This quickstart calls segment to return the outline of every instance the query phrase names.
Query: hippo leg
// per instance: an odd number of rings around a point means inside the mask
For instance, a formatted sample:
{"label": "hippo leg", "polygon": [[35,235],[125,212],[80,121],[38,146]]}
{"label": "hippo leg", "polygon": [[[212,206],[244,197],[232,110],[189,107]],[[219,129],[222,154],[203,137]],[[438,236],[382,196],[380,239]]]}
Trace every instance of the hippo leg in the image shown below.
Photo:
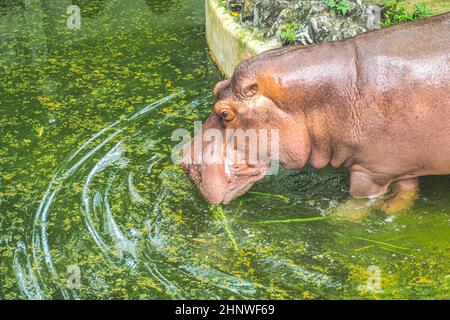
{"label": "hippo leg", "polygon": [[380,207],[383,196],[389,189],[389,181],[367,171],[363,170],[362,166],[357,168],[360,170],[353,170],[350,174],[350,194],[354,197],[347,200],[347,201],[338,206],[334,214],[338,215],[348,220],[354,221],[359,220],[369,215],[372,210]]}
{"label": "hippo leg", "polygon": [[382,207],[382,210],[387,214],[393,215],[398,214],[406,210],[411,207],[414,201],[417,196],[419,189],[419,178],[412,178],[410,179],[406,179],[394,182],[392,185],[392,189],[393,195],[390,199],[386,201]]}
{"label": "hippo leg", "polygon": [[350,193],[352,197],[359,198],[367,198],[372,199],[377,198],[387,193],[389,189],[390,181],[387,179],[378,175],[373,174],[369,172],[359,171],[351,171],[350,176]]}
{"label": "hippo leg", "polygon": [[357,221],[369,215],[372,210],[379,207],[379,199],[350,198],[346,201],[338,206],[332,213],[333,214],[341,217],[346,220],[353,221]]}

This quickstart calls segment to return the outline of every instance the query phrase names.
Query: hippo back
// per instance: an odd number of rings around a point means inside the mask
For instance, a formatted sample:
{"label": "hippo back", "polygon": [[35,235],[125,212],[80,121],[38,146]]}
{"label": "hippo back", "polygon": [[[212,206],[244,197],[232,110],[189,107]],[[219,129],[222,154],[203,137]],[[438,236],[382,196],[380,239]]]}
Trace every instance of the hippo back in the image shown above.
{"label": "hippo back", "polygon": [[[356,83],[360,96],[359,106],[364,109],[365,123],[369,123],[366,134],[373,139],[370,144],[371,148],[387,154],[391,152],[399,163],[412,162],[425,167],[426,174],[450,174],[450,13],[422,20],[408,23],[359,35],[353,39],[357,69],[357,78]],[[414,148],[408,148],[403,146],[414,146]]]}

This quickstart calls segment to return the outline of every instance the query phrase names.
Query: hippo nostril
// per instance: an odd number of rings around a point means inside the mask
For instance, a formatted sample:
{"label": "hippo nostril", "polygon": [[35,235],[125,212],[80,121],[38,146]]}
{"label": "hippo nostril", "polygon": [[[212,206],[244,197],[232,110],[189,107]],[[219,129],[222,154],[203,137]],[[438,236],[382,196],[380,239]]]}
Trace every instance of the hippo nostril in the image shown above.
{"label": "hippo nostril", "polygon": [[230,166],[231,175],[235,177],[240,175],[246,171],[250,168],[247,164],[243,164],[235,165],[237,164]]}
{"label": "hippo nostril", "polygon": [[231,168],[233,171],[239,171],[246,170],[249,166],[246,164],[239,164],[241,165],[236,164],[234,165],[232,165]]}

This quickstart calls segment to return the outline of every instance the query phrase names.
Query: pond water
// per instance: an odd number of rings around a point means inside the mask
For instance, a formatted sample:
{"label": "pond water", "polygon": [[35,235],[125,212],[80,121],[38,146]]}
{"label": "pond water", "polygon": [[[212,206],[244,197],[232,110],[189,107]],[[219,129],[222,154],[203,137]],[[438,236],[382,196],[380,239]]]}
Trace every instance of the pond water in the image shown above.
{"label": "pond water", "polygon": [[[176,128],[193,129],[193,121],[205,119],[214,103],[211,90],[221,76],[210,59],[204,37],[204,1],[192,0],[102,1],[74,1],[81,9],[81,30],[67,28],[67,10],[71,1],[2,1],[0,11],[0,198],[0,299],[41,299],[64,298],[88,299],[257,298],[297,299],[328,298],[449,298],[450,177],[429,177],[421,179],[421,195],[411,210],[393,219],[377,212],[358,223],[336,219],[310,220],[304,218],[326,216],[328,210],[345,201],[348,194],[348,183],[345,171],[322,170],[281,171],[277,176],[267,177],[244,196],[225,206],[211,208],[191,185],[178,167],[170,161],[170,152],[175,143],[169,137]],[[288,220],[283,224],[272,220]]]}

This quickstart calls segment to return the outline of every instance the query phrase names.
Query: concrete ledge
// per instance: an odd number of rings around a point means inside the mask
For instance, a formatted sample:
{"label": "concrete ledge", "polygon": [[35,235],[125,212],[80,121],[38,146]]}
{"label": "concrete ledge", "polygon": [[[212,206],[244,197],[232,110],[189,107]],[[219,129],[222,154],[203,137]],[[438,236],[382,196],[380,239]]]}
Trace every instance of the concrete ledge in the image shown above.
{"label": "concrete ledge", "polygon": [[222,0],[205,0],[206,16],[206,38],[212,58],[215,62],[223,74],[228,78],[232,76],[234,69],[240,61],[242,61],[246,55],[250,54],[252,56],[264,51],[281,46],[281,43],[274,40],[268,41],[264,41],[248,29],[241,26],[229,12],[225,8]]}

